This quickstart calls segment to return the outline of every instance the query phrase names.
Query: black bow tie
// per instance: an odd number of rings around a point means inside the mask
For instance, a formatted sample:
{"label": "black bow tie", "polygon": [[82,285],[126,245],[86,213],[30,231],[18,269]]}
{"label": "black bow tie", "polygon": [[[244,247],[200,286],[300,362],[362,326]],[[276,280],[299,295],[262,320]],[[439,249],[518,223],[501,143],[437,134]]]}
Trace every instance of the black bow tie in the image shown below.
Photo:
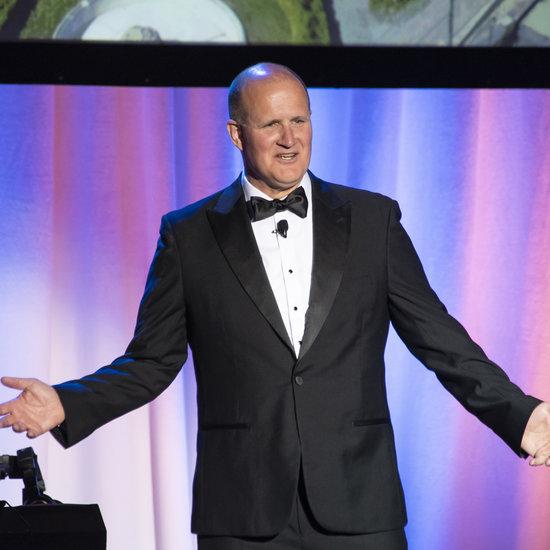
{"label": "black bow tie", "polygon": [[257,196],[252,196],[247,203],[247,208],[251,221],[259,221],[274,215],[276,212],[280,212],[286,210],[292,212],[302,218],[305,218],[307,214],[308,202],[303,186],[299,186],[286,197],[281,200],[277,199],[271,200],[267,200]]}

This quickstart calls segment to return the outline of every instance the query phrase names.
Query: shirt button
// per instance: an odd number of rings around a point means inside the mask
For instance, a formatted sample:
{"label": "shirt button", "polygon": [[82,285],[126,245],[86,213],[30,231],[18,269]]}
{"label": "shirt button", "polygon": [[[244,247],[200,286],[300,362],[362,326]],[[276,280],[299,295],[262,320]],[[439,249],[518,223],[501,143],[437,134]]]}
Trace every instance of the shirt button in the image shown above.
{"label": "shirt button", "polygon": [[295,310],[293,311],[297,311],[297,309],[298,309],[295,305],[293,309]]}
{"label": "shirt button", "polygon": [[296,384],[301,386],[303,383],[303,378],[300,376],[296,376],[295,379]]}
{"label": "shirt button", "polygon": [[287,270],[290,271],[288,272],[292,274],[293,272],[293,270],[292,269]]}

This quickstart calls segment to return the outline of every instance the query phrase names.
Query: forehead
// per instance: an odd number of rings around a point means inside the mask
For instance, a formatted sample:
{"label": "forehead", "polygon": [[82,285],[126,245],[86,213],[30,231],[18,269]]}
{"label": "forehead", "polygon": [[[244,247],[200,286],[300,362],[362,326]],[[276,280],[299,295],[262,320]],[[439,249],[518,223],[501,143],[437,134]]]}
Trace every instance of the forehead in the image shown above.
{"label": "forehead", "polygon": [[308,113],[309,107],[307,94],[301,83],[295,79],[289,76],[282,77],[252,80],[247,83],[242,92],[242,103],[243,111],[249,116],[268,116],[278,114],[282,115],[286,113],[293,116]]}

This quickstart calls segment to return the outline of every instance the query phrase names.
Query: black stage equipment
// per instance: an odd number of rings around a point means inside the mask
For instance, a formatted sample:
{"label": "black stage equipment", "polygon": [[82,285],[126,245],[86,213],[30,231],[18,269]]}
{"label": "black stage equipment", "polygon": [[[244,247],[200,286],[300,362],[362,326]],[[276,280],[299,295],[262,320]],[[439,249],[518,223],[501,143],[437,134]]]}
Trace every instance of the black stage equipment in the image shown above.
{"label": "black stage equipment", "polygon": [[23,494],[23,506],[12,507],[4,500],[0,501],[0,549],[5,550],[90,550],[106,550],[106,529],[99,508],[97,504],[87,505],[63,504],[45,494],[45,483],[39,467],[37,457],[32,448],[28,447],[17,451],[17,456],[5,455],[0,456],[0,478],[22,479],[24,483]]}

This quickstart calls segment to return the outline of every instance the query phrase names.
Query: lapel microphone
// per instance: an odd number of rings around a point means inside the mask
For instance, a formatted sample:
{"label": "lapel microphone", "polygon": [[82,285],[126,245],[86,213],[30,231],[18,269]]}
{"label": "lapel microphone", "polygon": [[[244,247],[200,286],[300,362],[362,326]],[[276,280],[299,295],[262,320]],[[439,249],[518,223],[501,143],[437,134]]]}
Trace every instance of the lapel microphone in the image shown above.
{"label": "lapel microphone", "polygon": [[287,220],[284,219],[277,222],[276,228],[273,232],[280,235],[284,238],[287,238],[287,234],[289,226]]}

